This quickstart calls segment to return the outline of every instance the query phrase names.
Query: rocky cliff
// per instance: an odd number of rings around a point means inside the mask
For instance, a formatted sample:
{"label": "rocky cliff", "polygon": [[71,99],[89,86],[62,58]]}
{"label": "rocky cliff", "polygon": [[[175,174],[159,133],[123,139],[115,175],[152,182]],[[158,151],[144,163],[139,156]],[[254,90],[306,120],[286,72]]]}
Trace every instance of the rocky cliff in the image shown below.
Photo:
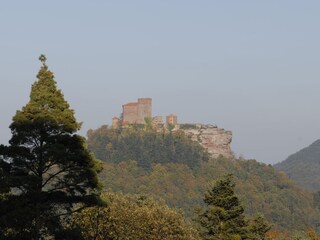
{"label": "rocky cliff", "polygon": [[187,135],[191,137],[192,140],[197,141],[205,148],[206,148],[211,155],[215,158],[222,155],[228,158],[234,158],[234,155],[232,151],[230,146],[232,139],[232,132],[219,128],[215,125],[193,124],[180,124],[180,130],[183,130]]}

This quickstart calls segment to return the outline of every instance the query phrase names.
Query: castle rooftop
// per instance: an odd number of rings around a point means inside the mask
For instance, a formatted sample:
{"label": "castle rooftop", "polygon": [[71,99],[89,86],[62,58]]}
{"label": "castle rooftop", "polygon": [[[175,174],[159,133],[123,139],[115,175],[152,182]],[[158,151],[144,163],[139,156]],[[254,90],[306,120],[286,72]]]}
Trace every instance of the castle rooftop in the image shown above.
{"label": "castle rooftop", "polygon": [[124,106],[137,106],[138,104],[138,102],[132,102],[128,103],[123,105]]}

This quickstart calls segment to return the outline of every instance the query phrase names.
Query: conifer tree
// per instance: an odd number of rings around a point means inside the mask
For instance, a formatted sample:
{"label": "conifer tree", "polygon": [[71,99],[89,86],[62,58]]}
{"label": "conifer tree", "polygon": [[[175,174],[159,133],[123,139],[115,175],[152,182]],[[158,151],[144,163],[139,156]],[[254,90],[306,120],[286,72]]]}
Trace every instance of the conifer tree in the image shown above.
{"label": "conifer tree", "polygon": [[17,111],[10,126],[12,137],[8,146],[0,146],[0,178],[5,178],[6,185],[0,188],[8,191],[2,194],[0,209],[0,234],[10,239],[40,239],[57,234],[62,231],[62,220],[64,216],[68,216],[72,212],[84,207],[98,202],[99,184],[95,168],[95,164],[92,154],[85,148],[85,139],[75,133],[80,129],[81,124],[77,122],[74,116],[74,111],[70,108],[61,91],[57,89],[53,73],[47,68],[45,55],[41,55],[39,59],[43,64],[37,76],[38,80],[32,85],[30,100],[21,110]]}
{"label": "conifer tree", "polygon": [[200,225],[200,232],[204,240],[263,240],[268,239],[264,236],[271,228],[268,222],[261,216],[257,216],[253,220],[249,221],[245,219],[244,208],[242,207],[238,198],[234,192],[235,185],[233,182],[233,178],[232,174],[228,174],[216,181],[212,188],[207,191],[204,198],[204,201],[207,207],[202,213],[199,213],[197,221]]}
{"label": "conifer tree", "polygon": [[207,206],[206,210],[198,216],[198,221],[201,227],[201,232],[203,239],[208,240],[236,240],[247,239],[247,235],[248,231],[247,227],[248,225],[244,215],[244,210],[239,201],[238,197],[234,193],[234,189],[235,185],[232,181],[232,175],[225,175],[222,179],[218,180],[210,190],[205,194],[204,201]]}

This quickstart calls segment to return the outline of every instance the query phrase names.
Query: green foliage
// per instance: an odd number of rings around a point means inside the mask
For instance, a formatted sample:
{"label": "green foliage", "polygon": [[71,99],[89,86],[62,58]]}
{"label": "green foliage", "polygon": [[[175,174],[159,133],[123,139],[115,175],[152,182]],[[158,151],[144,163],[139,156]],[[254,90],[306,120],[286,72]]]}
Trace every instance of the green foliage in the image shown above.
{"label": "green foliage", "polygon": [[260,216],[257,216],[249,222],[248,227],[248,238],[254,240],[263,240],[268,239],[266,236],[266,234],[271,228],[270,224],[266,221],[264,217]]}
{"label": "green foliage", "polygon": [[225,175],[224,177],[216,181],[212,188],[205,193],[204,201],[207,207],[203,212],[199,213],[197,221],[198,221],[201,227],[201,235],[204,240],[222,240],[243,239],[247,239],[248,232],[247,223],[245,219],[243,207],[240,204],[238,197],[234,193],[234,189],[235,185],[232,181],[232,175]]}
{"label": "green foliage", "polygon": [[110,192],[105,192],[103,195],[104,200],[108,202],[107,207],[94,207],[86,209],[78,214],[74,215],[73,220],[70,224],[70,228],[76,229],[80,230],[81,234],[84,239],[109,240],[114,240],[119,239],[124,240],[128,239],[135,240],[194,240],[199,239],[195,230],[188,224],[184,220],[183,215],[175,210],[168,208],[163,202],[159,202],[143,196],[115,194]]}
{"label": "green foliage", "polygon": [[[44,61],[43,64],[37,76],[38,79],[32,86],[29,103],[23,107],[21,111],[18,110],[13,118],[13,122],[10,128],[14,131],[17,128],[21,125],[22,128],[25,124],[32,124],[36,122],[47,122],[58,125],[65,131],[69,133],[73,133],[77,130],[79,130],[81,125],[77,122],[74,116],[74,111],[70,108],[68,103],[65,99],[61,91],[56,88],[56,82],[53,74],[48,68]],[[22,130],[21,128],[16,130]]]}
{"label": "green foliage", "polygon": [[320,215],[319,210],[314,207],[313,198],[312,194],[303,190],[298,187],[287,178],[285,174],[277,172],[274,168],[268,165],[256,162],[255,160],[240,160],[234,161],[223,158],[209,160],[202,163],[200,167],[195,170],[190,169],[187,165],[174,163],[158,164],[153,165],[150,171],[146,171],[134,161],[130,161],[118,163],[105,163],[104,168],[100,174],[101,182],[102,180],[106,188],[125,193],[140,194],[144,195],[148,194],[155,198],[163,198],[169,206],[183,209],[186,215],[189,219],[194,217],[194,209],[197,207],[203,207],[202,198],[207,188],[207,183],[219,178],[225,174],[232,173],[236,184],[235,191],[242,203],[245,210],[245,214],[249,216],[254,216],[261,213],[268,221],[281,229],[286,229],[290,230],[295,229],[303,230],[310,226],[315,226],[319,223]]}
{"label": "green foliage", "polygon": [[180,131],[171,133],[161,133],[149,128],[145,129],[136,128],[134,124],[133,126],[119,129],[113,129],[103,126],[96,130],[89,130],[88,133],[88,141],[87,139],[89,149],[93,151],[96,157],[101,160],[111,163],[119,163],[123,161],[134,160],[142,167],[146,170],[150,170],[153,164],[164,163],[182,163],[187,165],[193,169],[199,167],[202,161],[206,161],[208,158],[208,154],[199,144],[192,141]]}
{"label": "green foliage", "polygon": [[41,56],[42,66],[37,76],[38,80],[33,84],[30,96],[30,101],[13,117],[13,121],[10,126],[12,134],[9,146],[0,146],[0,177],[5,181],[5,186],[1,186],[1,191],[7,193],[0,201],[0,231],[6,238],[27,239],[39,239],[48,238],[60,232],[62,228],[61,222],[63,218],[77,208],[97,203],[98,199],[97,188],[99,184],[95,168],[95,162],[92,155],[85,147],[85,139],[74,133],[81,127],[75,118],[73,110],[69,109],[69,104],[65,101],[62,92],[56,89],[56,84],[53,74],[45,64],[45,57]]}
{"label": "green foliage", "polygon": [[149,131],[153,129],[152,124],[152,118],[150,117],[146,117],[144,118],[145,122],[145,128],[148,132]]}
{"label": "green foliage", "polygon": [[141,167],[139,167],[135,161],[129,161],[127,162],[122,162],[118,164],[113,164],[105,163],[103,171],[99,174],[101,180],[105,185],[105,189],[111,189],[118,192],[129,193],[134,194],[149,195],[154,198],[159,199],[165,199],[167,204],[171,207],[180,208],[184,210],[186,215],[190,218],[193,216],[194,211],[193,207],[201,204],[201,200],[199,190],[203,188],[203,186],[199,186],[199,183],[188,166],[181,164],[175,164],[171,163],[167,164],[155,164],[150,171],[146,171]]}
{"label": "green foliage", "polygon": [[175,127],[176,126],[170,123],[168,125],[167,123],[167,127],[166,125],[168,131],[170,132],[168,133],[172,133],[172,132]]}
{"label": "green foliage", "polygon": [[317,140],[309,146],[290,156],[284,161],[273,166],[277,169],[283,171],[295,182],[302,187],[309,190],[315,191],[319,191],[320,189],[320,140]]}
{"label": "green foliage", "polygon": [[197,129],[197,128],[196,124],[180,124],[179,127],[180,125],[180,129]]}

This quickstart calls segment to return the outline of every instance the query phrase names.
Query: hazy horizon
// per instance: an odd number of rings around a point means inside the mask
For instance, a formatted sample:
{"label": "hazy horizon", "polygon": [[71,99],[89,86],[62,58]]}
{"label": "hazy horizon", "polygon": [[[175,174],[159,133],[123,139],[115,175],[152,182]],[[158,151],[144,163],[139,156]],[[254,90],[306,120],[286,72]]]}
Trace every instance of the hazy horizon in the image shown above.
{"label": "hazy horizon", "polygon": [[219,127],[233,132],[232,149],[238,155],[271,164],[281,161],[320,138],[320,113],[316,111],[316,103],[320,101],[320,67],[320,34],[318,30],[320,1],[275,1],[258,2],[253,0],[220,2],[216,1],[181,1],[91,1],[46,2],[32,0],[25,2],[10,1],[0,4],[0,25],[1,35],[0,56],[1,98],[0,143],[7,144],[11,135],[8,127],[15,112],[28,102],[30,90],[40,67],[39,54],[46,54],[48,67],[55,73],[57,84],[76,113],[77,120],[84,122],[80,134],[85,135],[88,129],[95,129],[105,124],[111,124],[111,118],[120,114],[122,104],[133,101],[141,97],[151,97],[153,101],[153,115],[177,114],[179,123],[200,123],[215,124]]}

